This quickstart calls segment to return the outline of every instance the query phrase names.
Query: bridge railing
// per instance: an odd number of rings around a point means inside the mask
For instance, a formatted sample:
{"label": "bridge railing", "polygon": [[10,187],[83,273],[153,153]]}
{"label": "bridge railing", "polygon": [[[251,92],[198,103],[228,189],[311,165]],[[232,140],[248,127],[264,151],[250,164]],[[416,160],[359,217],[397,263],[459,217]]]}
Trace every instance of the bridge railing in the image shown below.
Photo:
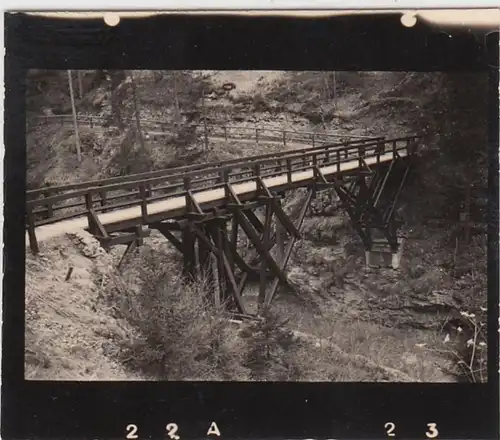
{"label": "bridge railing", "polygon": [[[290,189],[315,180],[312,176],[306,176],[306,182],[297,180],[301,171],[311,171],[317,167],[322,168],[334,166],[332,172],[342,172],[341,164],[358,159],[360,167],[366,166],[367,158],[376,158],[376,162],[380,161],[381,156],[390,154],[396,159],[403,150],[406,156],[412,154],[419,136],[414,136],[388,140],[380,140],[363,143],[320,147],[306,151],[290,151],[277,157],[248,157],[245,162],[218,164],[201,169],[185,170],[173,170],[170,175],[140,177],[135,180],[81,188],[68,193],[52,195],[42,199],[28,200],[27,205],[27,227],[34,235],[34,227],[80,216],[87,214],[92,210],[96,213],[136,206],[140,206],[144,222],[148,216],[148,204],[176,197],[186,197],[204,190],[226,188],[228,183],[237,184],[256,182],[258,177],[265,178],[276,176],[288,176],[282,184],[283,189]],[[41,220],[34,219],[37,207],[46,207],[54,217]],[[59,215],[54,216],[54,211],[59,211]]]}
{"label": "bridge railing", "polygon": [[[347,140],[352,139],[372,139],[372,136],[303,131],[280,129],[259,125],[246,127],[222,123],[217,124],[209,123],[197,123],[195,124],[182,124],[183,126],[201,130],[198,133],[202,140],[205,135],[209,138],[216,137],[227,140],[249,140],[257,143],[278,142],[284,145],[296,143],[307,143],[313,146],[339,139]],[[162,138],[175,135],[178,129],[174,123],[154,118],[143,118],[141,124],[144,134]],[[34,121],[53,121],[58,122],[62,125],[67,124],[73,124],[73,115],[48,115],[35,117]],[[77,121],[81,124],[93,126],[106,125],[106,118],[98,116],[86,115],[77,115]],[[135,120],[128,118],[123,121],[135,124]]]}
{"label": "bridge railing", "polygon": [[251,160],[259,160],[269,158],[274,158],[283,157],[292,153],[304,153],[310,151],[340,147],[353,144],[361,144],[385,139],[381,137],[375,137],[367,140],[362,140],[348,141],[334,144],[324,145],[312,148],[309,147],[300,149],[269,153],[261,155],[243,158],[237,158],[221,161],[209,163],[189,165],[153,171],[97,180],[57,186],[46,187],[27,191],[27,199],[32,200],[42,197],[46,198],[53,195],[80,189],[119,183],[123,183],[131,181],[157,177],[166,176],[182,172],[187,172],[209,168],[233,165],[235,166],[240,163],[245,163]]}

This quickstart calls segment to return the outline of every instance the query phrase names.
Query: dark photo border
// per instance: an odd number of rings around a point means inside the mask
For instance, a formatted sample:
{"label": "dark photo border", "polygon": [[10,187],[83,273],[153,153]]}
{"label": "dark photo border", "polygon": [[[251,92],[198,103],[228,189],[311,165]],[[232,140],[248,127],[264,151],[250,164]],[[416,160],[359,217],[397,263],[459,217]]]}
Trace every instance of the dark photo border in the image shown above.
{"label": "dark photo border", "polygon": [[[467,29],[440,30],[418,22],[413,28],[402,27],[399,14],[321,18],[194,15],[167,15],[141,19],[123,18],[116,28],[107,27],[102,20],[51,19],[20,14],[5,14],[5,186],[2,390],[2,419],[1,434],[3,438],[125,438],[127,424],[137,424],[139,438],[167,438],[164,427],[171,422],[178,424],[180,439],[205,437],[211,422],[216,421],[223,438],[386,438],[385,422],[396,424],[396,438],[425,438],[428,423],[437,423],[440,438],[494,439],[499,437],[498,324],[498,33],[472,32]],[[488,72],[490,80],[489,111],[489,208],[488,384],[291,383],[115,382],[48,382],[24,380],[24,331],[25,235],[24,223],[26,150],[25,133],[25,76],[29,68],[68,69],[202,69],[235,70],[353,70],[462,71]]]}

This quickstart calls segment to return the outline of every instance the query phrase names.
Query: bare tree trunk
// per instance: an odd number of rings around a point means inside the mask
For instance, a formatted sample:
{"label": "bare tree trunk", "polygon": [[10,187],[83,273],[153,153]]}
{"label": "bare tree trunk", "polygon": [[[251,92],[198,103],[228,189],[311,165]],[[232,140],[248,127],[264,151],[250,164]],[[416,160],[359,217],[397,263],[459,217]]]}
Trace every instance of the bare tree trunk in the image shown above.
{"label": "bare tree trunk", "polygon": [[178,72],[174,71],[172,72],[173,78],[173,83],[174,97],[174,101],[176,116],[176,123],[179,124],[180,122],[180,110],[178,98],[177,74],[177,73]]}
{"label": "bare tree trunk", "polygon": [[327,72],[324,76],[324,80],[325,94],[326,99],[328,100],[331,98],[329,85],[328,82],[328,74]]}
{"label": "bare tree trunk", "polygon": [[79,98],[82,99],[83,95],[83,91],[82,76],[82,72],[81,70],[77,70],[77,76],[79,88]]}
{"label": "bare tree trunk", "polygon": [[202,90],[202,104],[204,127],[204,150],[206,154],[208,151],[208,141],[207,122],[207,117],[205,103],[205,96],[204,87]]}
{"label": "bare tree trunk", "polygon": [[336,77],[336,73],[335,71],[331,72],[333,73],[332,78],[333,76],[333,93],[334,107],[337,108],[337,90]]}
{"label": "bare tree trunk", "polygon": [[81,149],[79,135],[77,120],[76,110],[75,105],[72,78],[71,70],[68,70],[68,78],[70,94],[71,103],[72,107],[73,119],[75,134],[75,139],[76,145],[78,162],[82,160],[81,153]]}
{"label": "bare tree trunk", "polygon": [[121,107],[123,103],[123,99],[124,87],[120,87],[125,79],[125,71],[110,71],[111,83],[111,103],[112,117],[115,124],[120,130],[124,130],[124,124],[122,118],[122,111]]}
{"label": "bare tree trunk", "polygon": [[142,132],[140,120],[140,113],[138,100],[136,84],[134,80],[133,73],[132,71],[129,71],[129,75],[132,89],[134,106],[134,111],[135,115],[136,125],[137,134],[142,151],[146,152],[146,149]]}

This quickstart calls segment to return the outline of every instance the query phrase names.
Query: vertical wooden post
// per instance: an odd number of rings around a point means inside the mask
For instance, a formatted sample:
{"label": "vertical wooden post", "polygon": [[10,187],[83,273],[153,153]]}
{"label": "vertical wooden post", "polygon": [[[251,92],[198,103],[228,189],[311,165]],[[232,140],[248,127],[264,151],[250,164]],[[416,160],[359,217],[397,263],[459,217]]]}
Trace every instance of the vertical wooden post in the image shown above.
{"label": "vertical wooden post", "polygon": [[287,144],[286,143],[286,132],[284,129],[283,134],[283,142],[285,148]]}
{"label": "vertical wooden post", "polygon": [[146,189],[144,184],[139,185],[139,189],[141,200],[141,213],[143,225],[148,223],[147,200]]}
{"label": "vertical wooden post", "polygon": [[254,165],[254,171],[255,177],[259,177],[261,175],[260,164],[259,165],[258,163]]}
{"label": "vertical wooden post", "polygon": [[186,210],[187,212],[191,212],[192,211],[191,200],[187,192],[191,189],[191,178],[189,177],[185,177],[183,180],[183,188],[186,192],[185,196]]}
{"label": "vertical wooden post", "polygon": [[287,177],[288,183],[292,183],[292,164],[291,159],[286,159],[287,175]]}
{"label": "vertical wooden post", "polygon": [[[212,258],[212,254],[210,250],[202,241],[203,240],[198,240],[198,253],[200,272],[203,280],[206,284],[207,290],[211,292],[215,289],[214,283],[213,262]],[[210,239],[209,231],[205,225],[202,229],[207,239]]]}
{"label": "vertical wooden post", "polygon": [[[238,235],[238,230],[239,226],[238,222],[238,218],[236,214],[233,214],[232,218],[231,233],[231,238],[230,243],[231,249],[229,250],[233,253],[237,253]],[[234,264],[235,262],[233,257],[231,260],[231,269],[234,273]]]}
{"label": "vertical wooden post", "polygon": [[[259,293],[258,302],[259,310],[261,310],[264,304],[266,295],[267,279],[267,266],[265,258],[261,258],[260,269],[260,278]],[[272,204],[268,201],[266,204],[266,215],[264,225],[264,229],[262,235],[262,243],[265,250],[269,249],[269,242],[271,225],[272,215]]]}
{"label": "vertical wooden post", "polygon": [[[283,268],[285,256],[284,247],[285,229],[279,219],[276,219],[275,232],[276,236],[277,256],[277,260],[279,268]],[[281,199],[277,199],[276,202],[281,206]]]}
{"label": "vertical wooden post", "polygon": [[94,234],[95,229],[93,220],[90,212],[93,208],[92,193],[93,192],[89,191],[85,194],[85,201],[86,205],[88,222],[89,228],[89,233]]}
{"label": "vertical wooden post", "polygon": [[314,149],[315,146],[315,135],[314,132],[311,136],[312,138],[312,145]]}
{"label": "vertical wooden post", "polygon": [[[102,191],[100,192],[101,202],[100,200],[101,207],[104,207],[107,203],[107,193],[106,191]],[[108,210],[103,209],[102,212],[104,213]]]}
{"label": "vertical wooden post", "polygon": [[141,246],[144,244],[143,231],[142,225],[137,225],[135,229],[136,229],[137,241],[137,246]]}
{"label": "vertical wooden post", "polygon": [[37,254],[39,253],[39,248],[35,232],[35,222],[34,217],[31,206],[27,206],[28,228],[28,233],[30,246],[32,253],[36,255]]}
{"label": "vertical wooden post", "polygon": [[228,139],[227,134],[227,129],[226,125],[223,126],[224,132],[225,141],[229,140]]}
{"label": "vertical wooden post", "polygon": [[215,247],[220,251],[217,257],[217,263],[218,281],[220,297],[220,301],[223,302],[227,299],[227,282],[223,256],[224,246],[222,236],[223,231],[225,224],[220,219],[216,219],[211,221],[211,226],[213,239]]}
{"label": "vertical wooden post", "polygon": [[226,200],[228,203],[230,195],[227,187],[227,185],[229,181],[229,170],[227,169],[223,169],[219,174],[219,180],[220,182],[226,184],[224,185],[224,189]]}
{"label": "vertical wooden post", "polygon": [[256,128],[256,142],[258,145],[259,141],[259,130],[260,129]]}
{"label": "vertical wooden post", "polygon": [[183,275],[188,278],[192,280],[195,273],[194,269],[195,265],[195,250],[194,252],[195,242],[194,236],[190,222],[182,228],[182,239],[184,251],[183,256]]}
{"label": "vertical wooden post", "polygon": [[[53,217],[53,206],[50,202],[47,206],[47,218],[49,218]],[[47,191],[43,193],[45,198],[50,197],[50,193],[51,192]]]}
{"label": "vertical wooden post", "polygon": [[341,170],[341,161],[340,150],[337,150],[337,154],[336,152],[337,158],[336,156],[337,164],[337,173],[340,174]]}

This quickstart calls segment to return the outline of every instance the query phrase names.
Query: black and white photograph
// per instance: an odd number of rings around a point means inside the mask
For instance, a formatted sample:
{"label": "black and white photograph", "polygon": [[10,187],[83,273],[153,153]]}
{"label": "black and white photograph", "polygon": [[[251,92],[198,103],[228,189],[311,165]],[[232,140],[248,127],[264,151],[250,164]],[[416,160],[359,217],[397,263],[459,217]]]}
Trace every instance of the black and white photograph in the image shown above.
{"label": "black and white photograph", "polygon": [[488,72],[309,70],[83,70],[30,69],[26,78],[26,228],[24,378],[29,381],[142,381],[487,383],[488,113]]}

